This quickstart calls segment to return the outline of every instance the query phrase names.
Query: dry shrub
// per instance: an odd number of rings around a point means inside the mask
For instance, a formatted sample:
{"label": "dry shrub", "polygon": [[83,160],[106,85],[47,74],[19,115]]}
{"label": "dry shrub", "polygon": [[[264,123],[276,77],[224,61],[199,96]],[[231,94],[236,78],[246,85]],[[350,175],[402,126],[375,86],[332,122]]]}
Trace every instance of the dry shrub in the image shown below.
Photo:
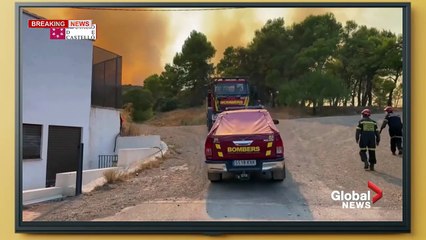
{"label": "dry shrub", "polygon": [[123,122],[121,131],[121,135],[124,136],[128,136],[130,131],[130,128],[133,124],[132,115],[134,111],[132,103],[127,103],[129,104],[125,104],[120,114],[124,121]]}
{"label": "dry shrub", "polygon": [[139,173],[145,170],[156,168],[160,167],[163,162],[167,159],[166,156],[162,156],[164,157],[158,157],[154,160],[149,161],[140,163],[137,167],[135,171],[135,173]]}
{"label": "dry shrub", "polygon": [[105,178],[107,183],[109,184],[117,182],[121,182],[127,180],[129,175],[119,170],[113,169],[112,170],[108,170],[103,173],[103,174]]}
{"label": "dry shrub", "polygon": [[[140,173],[145,170],[156,168],[160,167],[163,162],[168,158],[168,155],[166,155],[162,157],[157,157],[157,158],[150,161],[140,163],[133,171],[124,171],[117,169],[113,169],[105,171],[103,174],[106,180],[107,185],[108,184],[113,184],[111,183],[121,182],[125,181],[129,179],[136,173]],[[100,190],[101,188],[102,187],[97,188],[96,186],[95,190]]]}
{"label": "dry shrub", "polygon": [[124,119],[121,135],[124,136],[137,136],[141,135],[140,130],[138,124],[135,124],[133,121],[132,117],[134,110],[132,103],[129,103],[125,105],[121,112],[121,114]]}
{"label": "dry shrub", "polygon": [[168,112],[158,113],[151,119],[145,123],[156,126],[169,126],[192,125],[200,125],[205,124],[206,120],[206,106],[202,106],[198,107],[183,109],[179,109]]}
{"label": "dry shrub", "polygon": [[128,131],[126,136],[138,136],[142,135],[140,127],[136,124],[131,123],[128,127]]}

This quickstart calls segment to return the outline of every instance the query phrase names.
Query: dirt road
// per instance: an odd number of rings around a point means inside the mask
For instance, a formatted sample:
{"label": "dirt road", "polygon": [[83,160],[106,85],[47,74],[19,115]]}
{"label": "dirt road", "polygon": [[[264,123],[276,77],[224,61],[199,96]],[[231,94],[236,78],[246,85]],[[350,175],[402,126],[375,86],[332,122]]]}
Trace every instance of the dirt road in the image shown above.
{"label": "dirt road", "polygon": [[[383,131],[381,144],[377,149],[378,162],[375,172],[365,171],[358,155],[358,147],[355,141],[355,126],[360,116],[345,116],[343,117],[331,117],[281,120],[278,126],[284,139],[287,174],[286,180],[281,183],[274,183],[265,178],[259,177],[246,182],[230,179],[220,183],[210,184],[207,180],[203,160],[203,143],[207,132],[205,126],[159,127],[139,125],[142,134],[158,134],[170,147],[169,155],[160,167],[147,170],[129,180],[105,186],[94,192],[60,202],[35,205],[26,210],[41,214],[36,221],[65,220],[69,221],[82,220],[133,220],[137,221],[150,220],[314,220],[322,221],[332,220],[349,220],[353,221],[374,220],[398,221],[402,219],[402,157],[392,156],[389,149],[389,138],[387,131]],[[368,192],[367,183],[370,179],[383,190],[383,198],[377,202],[369,209],[342,209],[342,203],[331,200],[331,192],[335,190],[349,192]],[[381,122],[383,115],[372,116]]]}

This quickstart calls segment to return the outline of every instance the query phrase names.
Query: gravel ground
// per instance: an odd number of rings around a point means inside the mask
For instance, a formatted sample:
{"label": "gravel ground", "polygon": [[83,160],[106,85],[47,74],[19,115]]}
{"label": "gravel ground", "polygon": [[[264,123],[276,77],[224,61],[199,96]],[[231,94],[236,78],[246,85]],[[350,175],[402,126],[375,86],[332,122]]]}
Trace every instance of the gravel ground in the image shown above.
{"label": "gravel ground", "polygon": [[[386,128],[381,135],[381,143],[376,149],[377,164],[374,172],[363,170],[363,164],[360,160],[358,145],[355,141],[355,128],[360,116],[343,116],[339,117],[329,117],[302,119],[284,121],[280,130],[285,142],[287,166],[294,179],[300,185],[300,190],[307,200],[315,220],[402,220],[402,156],[392,156],[390,150],[389,136]],[[374,204],[371,209],[341,209],[341,202],[336,202],[331,199],[331,192],[335,190],[349,192],[353,190],[357,192],[366,192],[370,189],[366,186],[370,180],[383,190],[383,198]],[[379,114],[371,116],[378,122],[379,127],[384,116]]]}
{"label": "gravel ground", "polygon": [[[263,193],[271,194],[278,204],[280,200],[274,194],[274,190],[284,195],[289,187],[299,194],[309,210],[309,217],[313,220],[353,220],[357,221],[370,220],[402,220],[402,157],[392,156],[389,149],[389,137],[386,129],[382,134],[381,144],[377,149],[378,162],[375,172],[365,171],[358,155],[358,147],[355,141],[355,127],[360,116],[345,116],[343,117],[331,117],[281,120],[278,126],[285,143],[286,167],[291,178],[284,181],[282,186],[274,185],[271,191],[263,191],[267,184],[256,183],[257,195],[250,193],[253,199],[261,199]],[[203,143],[207,132],[205,126],[156,127],[145,125],[139,125],[141,134],[158,134],[169,145],[170,151],[162,164],[158,167],[146,170],[128,180],[104,186],[90,193],[76,197],[68,198],[63,201],[39,204],[27,207],[24,213],[28,220],[45,221],[79,221],[106,218],[139,205],[147,207],[147,202],[156,201],[166,204],[175,202],[198,203],[193,209],[205,209],[204,204],[214,204],[214,200],[228,201],[223,193],[228,189],[227,194],[239,196],[238,191],[249,190],[249,183],[240,184],[236,183],[212,185],[207,181],[203,160]],[[332,201],[330,194],[335,190],[350,192],[354,190],[358,192],[368,192],[367,183],[370,179],[383,190],[383,198],[373,205],[371,209],[341,209],[341,203]],[[382,115],[376,115],[372,117],[381,124]],[[245,216],[241,211],[235,216]],[[287,199],[292,203],[298,199]],[[215,205],[213,209],[224,208]],[[119,219],[125,219],[122,212]],[[265,196],[266,201],[271,197]]]}

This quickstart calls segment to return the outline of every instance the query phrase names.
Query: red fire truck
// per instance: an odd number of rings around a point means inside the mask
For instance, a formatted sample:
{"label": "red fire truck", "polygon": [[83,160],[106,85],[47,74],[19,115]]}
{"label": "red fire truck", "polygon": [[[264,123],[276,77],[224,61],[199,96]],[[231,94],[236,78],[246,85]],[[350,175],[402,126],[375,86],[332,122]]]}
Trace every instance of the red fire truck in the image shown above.
{"label": "red fire truck", "polygon": [[249,90],[248,81],[246,77],[218,77],[211,79],[210,88],[209,87],[206,103],[207,101],[207,125],[209,131],[216,120],[218,114],[224,111],[228,107],[247,107],[249,103]]}
{"label": "red fire truck", "polygon": [[278,129],[275,125],[279,123],[278,120],[273,120],[267,110],[263,109],[243,109],[226,111],[219,114],[208,135],[205,142],[205,155],[208,179],[213,182],[220,181],[223,173],[230,173],[242,179],[248,179],[251,173],[259,173],[270,174],[272,179],[276,181],[283,181],[285,177],[284,150],[284,145]]}

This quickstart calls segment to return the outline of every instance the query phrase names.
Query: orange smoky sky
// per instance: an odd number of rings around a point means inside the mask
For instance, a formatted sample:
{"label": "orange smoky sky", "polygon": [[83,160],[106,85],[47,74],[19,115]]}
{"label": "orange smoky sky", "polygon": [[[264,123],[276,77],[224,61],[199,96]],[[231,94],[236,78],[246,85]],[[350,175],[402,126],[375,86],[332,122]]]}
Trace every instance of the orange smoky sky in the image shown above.
{"label": "orange smoky sky", "polygon": [[398,34],[402,33],[402,8],[264,8],[240,8],[200,10],[190,9],[192,11],[175,11],[183,9],[170,9],[151,11],[141,8],[142,11],[102,10],[74,8],[27,8],[26,10],[48,19],[92,19],[97,26],[97,38],[93,44],[122,56],[123,61],[122,78],[123,84],[142,85],[145,78],[153,74],[159,74],[163,71],[165,63],[172,63],[175,53],[180,52],[184,42],[192,30],[196,30],[205,34],[216,50],[216,54],[212,60],[215,64],[219,62],[225,49],[230,46],[239,46],[246,47],[253,38],[255,31],[261,28],[267,20],[282,17],[287,26],[301,21],[308,16],[322,14],[329,12],[333,13],[338,21],[343,24],[349,20],[353,20],[359,24],[391,31]]}

